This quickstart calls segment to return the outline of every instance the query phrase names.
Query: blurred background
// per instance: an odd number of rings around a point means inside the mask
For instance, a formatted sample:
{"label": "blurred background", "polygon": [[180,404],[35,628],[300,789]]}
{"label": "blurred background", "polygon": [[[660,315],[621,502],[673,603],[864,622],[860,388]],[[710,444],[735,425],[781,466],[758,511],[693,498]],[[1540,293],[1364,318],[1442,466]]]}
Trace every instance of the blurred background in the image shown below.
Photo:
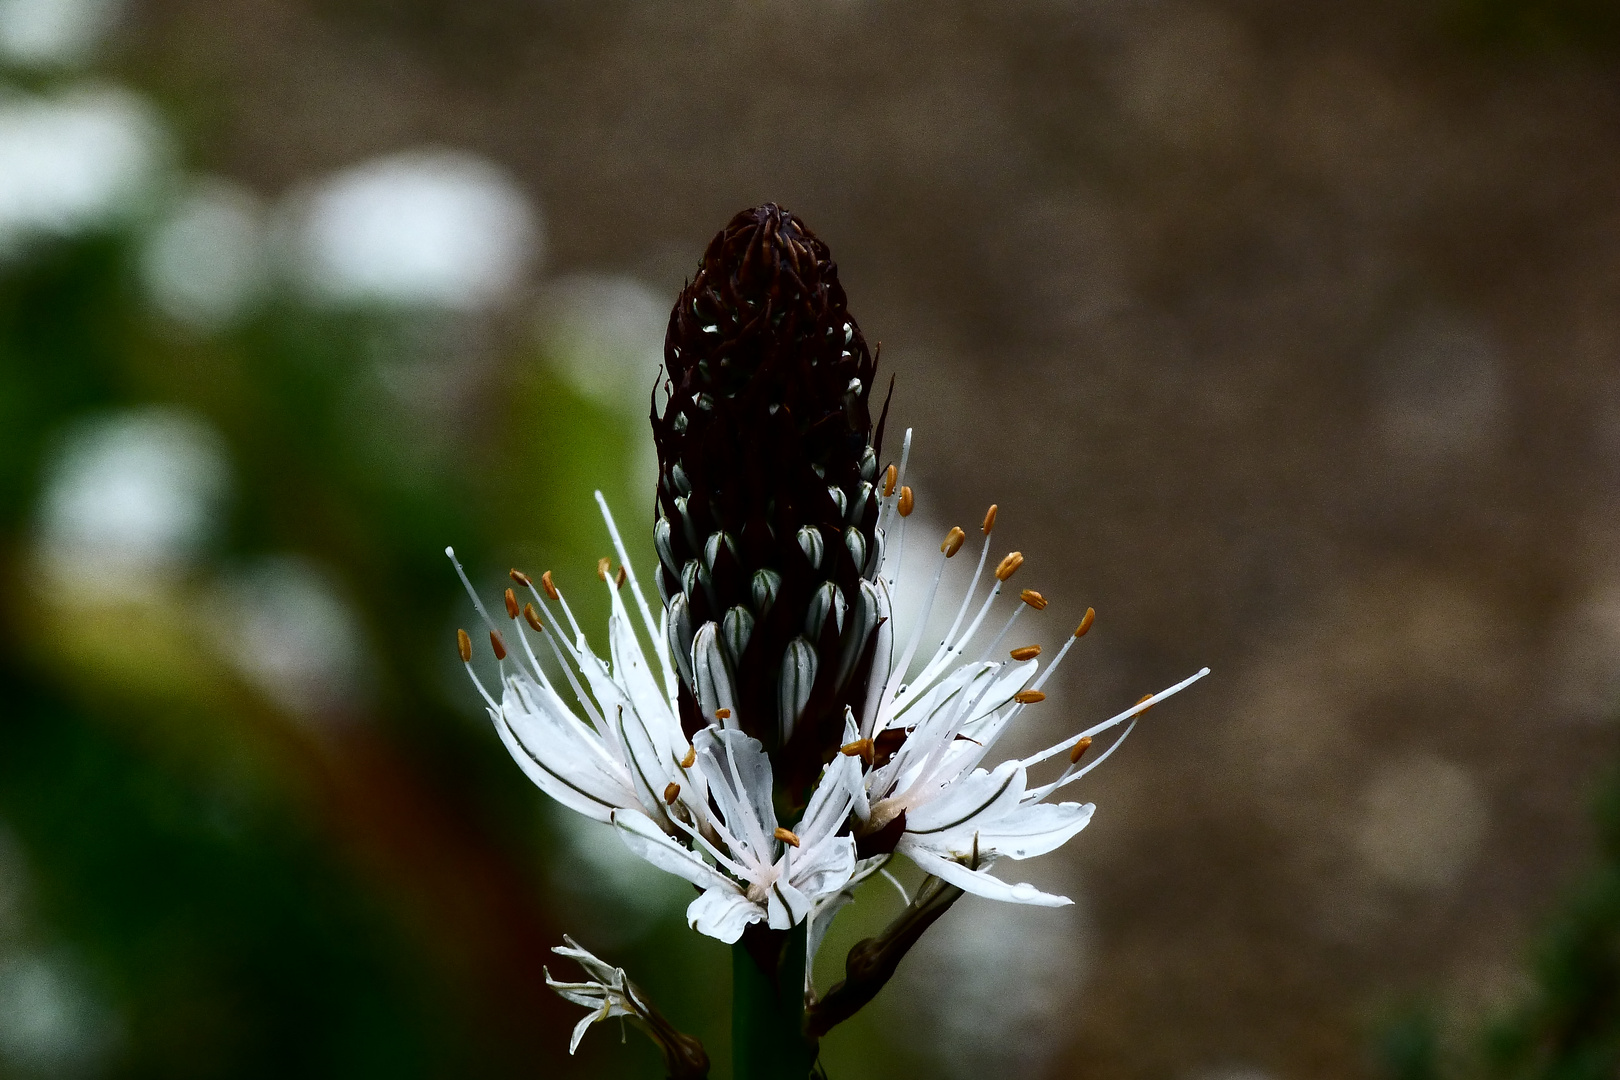
{"label": "blurred background", "polygon": [[[0,0],[0,1075],[11,1077],[654,1076],[656,1055],[606,1026],[565,1057],[574,1010],[545,991],[540,968],[565,930],[629,971],[725,1065],[728,954],[680,924],[688,891],[545,802],[504,755],[454,657],[453,630],[473,619],[441,550],[452,543],[492,597],[509,566],[552,570],[602,626],[589,576],[608,547],[590,493],[603,488],[642,556],[653,474],[646,415],[669,305],[711,235],[739,208],[773,199],[802,215],[835,250],[854,311],[897,380],[891,429],[915,424],[919,543],[1000,503],[999,538],[1030,557],[1021,578],[1054,600],[1034,639],[1055,643],[1090,604],[1100,619],[1019,744],[1045,744],[1209,663],[1216,676],[1153,715],[1083,793],[1098,817],[1064,853],[1015,869],[1078,902],[1055,912],[963,900],[926,940],[873,1008],[826,1042],[836,1080],[903,1075],[1285,1080],[1371,1076],[1402,1009],[1460,1038],[1544,993],[1529,957],[1600,860],[1586,807],[1620,739],[1620,10],[1606,0],[1435,0],[1346,4],[1237,0],[778,0],[670,5],[591,0]],[[881,881],[847,912],[822,960],[821,984],[900,901]]]}

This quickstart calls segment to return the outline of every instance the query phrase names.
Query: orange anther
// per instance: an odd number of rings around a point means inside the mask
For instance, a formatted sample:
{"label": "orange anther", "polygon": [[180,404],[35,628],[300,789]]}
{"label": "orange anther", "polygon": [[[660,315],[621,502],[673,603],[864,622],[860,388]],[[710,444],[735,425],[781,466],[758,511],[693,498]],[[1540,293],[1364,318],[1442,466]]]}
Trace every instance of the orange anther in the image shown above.
{"label": "orange anther", "polygon": [[608,576],[608,572],[611,566],[611,561],[608,557],[603,557],[598,560],[597,569],[597,575],[599,580],[606,581]]}
{"label": "orange anther", "polygon": [[552,572],[548,570],[542,574],[541,580],[543,589],[549,598],[555,601],[560,599],[560,594],[553,581]]}
{"label": "orange anther", "polygon": [[615,577],[615,587],[621,589],[627,579],[627,568],[621,565]]}
{"label": "orange anther", "polygon": [[458,652],[463,663],[470,663],[471,659],[471,644],[470,637],[464,629],[457,629],[457,642]]}
{"label": "orange anther", "polygon": [[942,542],[940,549],[948,558],[953,557],[961,548],[965,540],[965,532],[959,527],[953,527]]}
{"label": "orange anther", "polygon": [[845,756],[858,756],[870,764],[874,760],[875,749],[873,741],[868,738],[862,738],[846,744],[840,748],[840,753]]}
{"label": "orange anther", "polygon": [[[1145,703],[1150,701],[1154,698],[1152,694],[1146,694],[1136,702],[1136,706],[1140,706]],[[1142,710],[1136,715],[1140,716],[1151,710],[1152,706],[1150,705]]]}
{"label": "orange anther", "polygon": [[789,830],[779,826],[773,830],[773,837],[786,843],[793,847],[798,848],[801,843],[800,839],[796,834]]}
{"label": "orange anther", "polygon": [[908,517],[914,509],[914,496],[909,486],[903,486],[900,490],[900,497],[898,505],[898,511],[901,517]]}
{"label": "orange anther", "polygon": [[985,535],[989,535],[992,531],[995,524],[998,512],[998,505],[992,504],[988,509],[984,518],[982,526],[982,531]]}
{"label": "orange anther", "polygon": [[666,787],[663,793],[664,801],[668,804],[673,804],[678,797],[681,789],[680,784],[671,781]]}
{"label": "orange anther", "polygon": [[1092,738],[1088,736],[1084,736],[1079,739],[1071,750],[1069,757],[1071,764],[1077,764],[1086,751],[1092,744]]}
{"label": "orange anther", "polygon": [[532,579],[526,574],[519,570],[512,568],[509,573],[512,580],[517,584],[523,587],[532,588]]}
{"label": "orange anther", "polygon": [[1021,552],[1014,551],[1007,555],[998,566],[995,572],[995,577],[1000,581],[1005,582],[1020,568],[1024,561],[1024,557]]}
{"label": "orange anther", "polygon": [[892,495],[897,481],[898,473],[895,465],[891,464],[886,469],[883,493],[884,497],[888,497]]}
{"label": "orange anther", "polygon": [[1037,703],[1045,700],[1046,696],[1043,692],[1035,690],[1025,690],[1018,693],[1013,696],[1013,700],[1020,704],[1028,704]]}
{"label": "orange anther", "polygon": [[1083,636],[1088,632],[1095,620],[1095,609],[1089,606],[1074,634],[1075,639]]}
{"label": "orange anther", "polygon": [[522,613],[525,620],[536,632],[543,632],[543,625],[532,603],[526,603]]}
{"label": "orange anther", "polygon": [[721,708],[716,710],[715,718],[723,721],[730,718],[733,712],[728,708]]}
{"label": "orange anther", "polygon": [[1041,654],[1041,648],[1038,644],[1012,649],[1009,655],[1013,660],[1021,662],[1036,658]]}
{"label": "orange anther", "polygon": [[1022,601],[1036,610],[1043,610],[1048,606],[1048,602],[1041,593],[1034,590],[1025,589],[1021,592],[1020,597]]}
{"label": "orange anther", "polygon": [[515,619],[519,615],[519,610],[514,592],[511,588],[506,588],[504,595],[505,606],[509,617]]}
{"label": "orange anther", "polygon": [[687,752],[680,761],[680,767],[683,769],[689,769],[695,764],[696,756],[695,746],[689,745]]}
{"label": "orange anther", "polygon": [[507,651],[503,641],[500,636],[496,631],[490,630],[490,639],[492,648],[498,661],[504,660],[507,655]]}

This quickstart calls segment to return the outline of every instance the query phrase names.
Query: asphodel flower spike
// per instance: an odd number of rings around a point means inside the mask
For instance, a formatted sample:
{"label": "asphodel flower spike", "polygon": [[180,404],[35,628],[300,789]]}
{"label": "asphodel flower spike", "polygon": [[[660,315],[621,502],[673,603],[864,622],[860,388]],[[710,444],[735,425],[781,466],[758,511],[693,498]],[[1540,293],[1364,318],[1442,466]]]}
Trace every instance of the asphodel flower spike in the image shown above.
{"label": "asphodel flower spike", "polygon": [[[1050,853],[1090,822],[1092,804],[1051,801],[1115,752],[1143,712],[1206,675],[1206,669],[1029,757],[982,764],[1026,708],[1053,709],[1048,682],[1096,618],[1090,608],[1047,665],[1027,626],[1051,606],[1045,594],[1010,584],[1028,576],[1023,553],[996,548],[997,505],[986,510],[970,585],[954,602],[941,597],[945,566],[969,545],[968,529],[950,528],[928,566],[903,566],[904,534],[920,520],[907,476],[912,440],[908,429],[896,461],[881,465],[887,404],[872,418],[877,363],[852,316],[827,247],[795,216],[769,204],[740,214],[714,239],[672,311],[665,344],[664,399],[651,416],[660,461],[653,528],[655,613],[604,498],[597,494],[614,554],[594,567],[609,602],[608,657],[593,652],[556,578],[512,570],[499,621],[455,565],[485,626],[497,673],[492,687],[473,669],[474,637],[458,630],[457,648],[503,744],[536,785],[568,808],[611,825],[631,852],[699,887],[686,915],[693,929],[736,945],[734,1039],[738,1076],[805,1076],[815,1059],[814,1038],[875,995],[908,947],[963,893],[1024,904],[1064,905],[1068,899],[993,875],[997,863]],[[898,853],[931,875],[925,887],[808,1019],[797,991],[831,918]],[[654,1015],[620,972],[569,945],[593,979],[557,988],[592,1011],[575,1036],[599,1018]],[[917,622],[901,637],[892,618],[900,590],[921,592]],[[925,639],[930,614],[944,601],[956,610],[941,640]],[[1119,732],[1100,754],[1086,752],[1107,731]]]}

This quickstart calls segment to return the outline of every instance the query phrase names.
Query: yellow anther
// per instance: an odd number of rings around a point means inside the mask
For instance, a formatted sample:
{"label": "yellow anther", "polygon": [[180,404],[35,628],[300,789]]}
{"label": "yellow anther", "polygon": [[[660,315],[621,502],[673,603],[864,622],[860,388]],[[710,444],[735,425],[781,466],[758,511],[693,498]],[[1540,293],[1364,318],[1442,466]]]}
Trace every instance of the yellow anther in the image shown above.
{"label": "yellow anther", "polygon": [[663,795],[666,804],[673,804],[679,796],[681,789],[680,784],[671,781],[664,790]]}
{"label": "yellow anther", "polygon": [[542,574],[541,580],[543,589],[549,598],[555,601],[560,599],[560,594],[553,581],[552,572],[548,570]]}
{"label": "yellow anther", "polygon": [[464,629],[457,629],[457,642],[458,652],[463,663],[470,663],[472,654],[472,649],[470,637]]}
{"label": "yellow anther", "polygon": [[996,521],[998,510],[997,504],[992,504],[988,509],[984,518],[982,526],[982,531],[985,535],[989,535],[992,531]]}
{"label": "yellow anther", "polygon": [[513,619],[518,618],[519,610],[514,592],[511,588],[506,588],[504,595],[505,606],[509,617]]}
{"label": "yellow anther", "polygon": [[689,745],[687,752],[680,761],[680,767],[683,769],[689,769],[695,764],[696,756],[695,746]]}
{"label": "yellow anther", "polygon": [[1093,739],[1088,736],[1084,736],[1079,739],[1071,750],[1069,756],[1070,764],[1077,764],[1086,751],[1092,745]]}
{"label": "yellow anther", "polygon": [[1047,698],[1043,692],[1035,690],[1025,690],[1018,693],[1013,696],[1013,700],[1020,704],[1029,704],[1042,702]]}
{"label": "yellow anther", "polygon": [[912,490],[909,486],[903,486],[900,490],[900,497],[898,505],[898,511],[901,517],[908,517],[914,509],[914,496]]}
{"label": "yellow anther", "polygon": [[1025,589],[1021,592],[1020,597],[1023,602],[1036,610],[1043,610],[1048,606],[1048,602],[1041,593],[1034,590]]}
{"label": "yellow anther", "polygon": [[608,577],[608,572],[611,566],[611,561],[608,557],[603,557],[598,560],[597,569],[597,575],[599,580],[606,581]]}
{"label": "yellow anther", "polygon": [[965,532],[959,527],[952,527],[942,543],[940,549],[948,558],[953,557],[962,547],[965,540]]}
{"label": "yellow anther", "polygon": [[1095,609],[1089,606],[1074,634],[1075,639],[1083,636],[1088,632],[1095,620]]}
{"label": "yellow anther", "polygon": [[532,580],[528,575],[513,567],[509,572],[510,578],[517,584],[523,587],[532,588]]}
{"label": "yellow anther", "polygon": [[775,838],[784,842],[795,848],[799,847],[801,843],[800,839],[796,834],[789,830],[780,826],[774,829],[773,835]]}
{"label": "yellow anther", "polygon": [[897,481],[898,473],[895,465],[891,464],[886,469],[883,493],[884,497],[892,496]]}
{"label": "yellow anther", "polygon": [[1041,654],[1041,648],[1038,644],[1012,649],[1009,655],[1013,660],[1021,662],[1036,658]]}
{"label": "yellow anther", "polygon": [[490,635],[491,645],[497,660],[501,661],[505,659],[507,655],[507,651],[503,641],[498,632],[491,630]]}
{"label": "yellow anther", "polygon": [[840,753],[845,756],[858,756],[869,764],[873,761],[875,752],[874,742],[869,738],[862,738],[844,745],[840,749]]}
{"label": "yellow anther", "polygon": [[1021,552],[1014,551],[1008,554],[1000,563],[995,572],[995,577],[1000,581],[1005,582],[1020,568],[1024,561],[1024,557]]}
{"label": "yellow anther", "polygon": [[730,718],[733,712],[728,708],[721,708],[716,710],[715,715],[716,719],[723,721]]}

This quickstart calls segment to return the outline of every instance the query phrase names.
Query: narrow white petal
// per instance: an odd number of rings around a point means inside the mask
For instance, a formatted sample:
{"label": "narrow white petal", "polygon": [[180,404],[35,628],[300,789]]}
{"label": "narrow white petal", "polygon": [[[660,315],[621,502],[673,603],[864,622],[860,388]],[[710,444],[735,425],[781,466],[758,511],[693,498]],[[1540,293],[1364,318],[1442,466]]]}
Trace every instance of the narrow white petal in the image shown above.
{"label": "narrow white petal", "polygon": [[762,905],[750,901],[734,887],[723,888],[715,887],[707,890],[689,905],[686,912],[687,924],[699,932],[728,944],[734,944],[742,935],[747,925],[766,919],[766,912]]}
{"label": "narrow white petal", "polygon": [[617,827],[620,838],[633,853],[655,866],[705,889],[735,889],[735,885],[723,874],[708,864],[696,853],[674,842],[649,818],[639,810],[620,809],[613,812],[610,819]]}
{"label": "narrow white petal", "polygon": [[920,869],[970,893],[994,900],[1037,906],[1051,907],[1066,906],[1074,903],[1070,898],[1042,892],[1029,883],[1009,884],[983,870],[975,871],[952,859],[946,858],[915,843],[907,836],[902,839],[896,850],[913,861]]}

